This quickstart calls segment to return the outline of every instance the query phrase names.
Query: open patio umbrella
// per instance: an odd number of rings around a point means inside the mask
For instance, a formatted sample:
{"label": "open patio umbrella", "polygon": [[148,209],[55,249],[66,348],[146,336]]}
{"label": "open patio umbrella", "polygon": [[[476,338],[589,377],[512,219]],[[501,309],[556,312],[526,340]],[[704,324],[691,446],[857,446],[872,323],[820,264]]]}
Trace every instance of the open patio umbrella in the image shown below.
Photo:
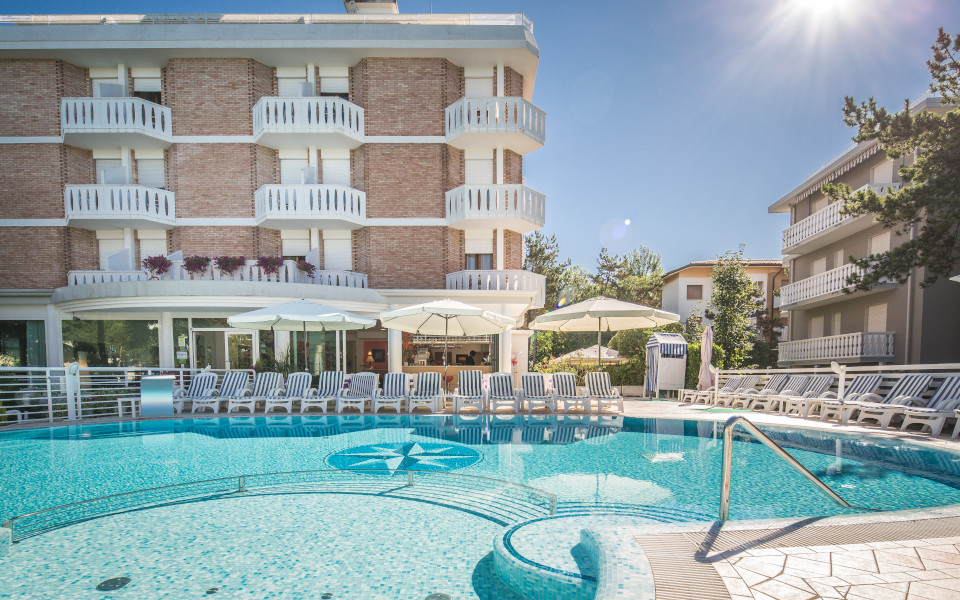
{"label": "open patio umbrella", "polygon": [[444,386],[447,378],[447,337],[499,334],[512,328],[516,323],[515,319],[450,299],[445,299],[388,311],[381,313],[380,318],[382,325],[387,328],[424,335],[444,335]]}
{"label": "open patio umbrella", "polygon": [[282,331],[303,331],[306,345],[304,356],[304,369],[310,345],[306,340],[306,331],[337,331],[369,328],[376,324],[376,319],[358,315],[302,299],[300,300],[263,308],[227,317],[228,324],[234,327],[250,329]]}
{"label": "open patio umbrella", "polygon": [[[593,345],[586,348],[582,348],[565,354],[555,358],[550,361],[552,363],[561,363],[565,361],[578,364],[587,363],[591,363],[597,359],[598,345]],[[619,352],[606,347],[600,346],[600,359],[602,363],[614,364],[628,361],[628,359],[619,356]]]}
{"label": "open patio umbrella", "polygon": [[[535,330],[565,332],[597,330],[598,345],[600,345],[602,331],[616,331],[634,329],[651,328],[680,321],[679,315],[661,310],[600,296],[583,301],[539,316],[529,326]],[[600,358],[598,354],[598,371],[601,367]]]}
{"label": "open patio umbrella", "polygon": [[708,326],[702,331],[701,342],[701,362],[699,374],[698,385],[698,390],[707,390],[712,386],[713,382],[712,374],[709,368],[712,358],[713,334],[712,326]]}

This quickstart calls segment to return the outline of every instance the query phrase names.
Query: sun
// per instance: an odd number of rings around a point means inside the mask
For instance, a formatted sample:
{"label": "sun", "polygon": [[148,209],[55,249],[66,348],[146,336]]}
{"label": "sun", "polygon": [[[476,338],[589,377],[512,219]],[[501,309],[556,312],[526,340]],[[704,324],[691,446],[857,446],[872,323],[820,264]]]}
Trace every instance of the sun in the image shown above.
{"label": "sun", "polygon": [[810,15],[818,16],[837,15],[843,13],[848,13],[853,10],[858,2],[858,0],[789,0],[790,7],[798,13],[806,13]]}

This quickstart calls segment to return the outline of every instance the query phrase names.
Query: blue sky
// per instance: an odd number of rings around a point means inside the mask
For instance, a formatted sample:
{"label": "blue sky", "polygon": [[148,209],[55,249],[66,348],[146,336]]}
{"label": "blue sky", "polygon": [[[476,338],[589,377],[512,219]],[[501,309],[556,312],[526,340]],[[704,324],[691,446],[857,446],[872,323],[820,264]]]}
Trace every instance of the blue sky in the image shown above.
{"label": "blue sky", "polygon": [[[546,234],[556,234],[563,254],[591,269],[602,245],[620,253],[642,244],[661,254],[666,269],[709,258],[745,243],[750,258],[779,258],[780,231],[789,224],[785,215],[769,215],[766,208],[849,144],[853,132],[842,124],[841,105],[846,94],[861,100],[871,96],[892,109],[922,94],[930,81],[925,65],[939,25],[954,33],[960,30],[960,3],[956,0],[687,0],[607,2],[559,0],[400,0],[400,12],[522,12],[532,19],[541,57],[533,101],[547,112],[547,145],[525,157],[526,184],[548,196]],[[277,12],[342,12],[342,0],[252,2],[248,0],[147,2],[135,0],[90,3],[73,0],[29,3],[30,13]],[[27,7],[23,2],[0,2],[0,12],[17,15]]]}

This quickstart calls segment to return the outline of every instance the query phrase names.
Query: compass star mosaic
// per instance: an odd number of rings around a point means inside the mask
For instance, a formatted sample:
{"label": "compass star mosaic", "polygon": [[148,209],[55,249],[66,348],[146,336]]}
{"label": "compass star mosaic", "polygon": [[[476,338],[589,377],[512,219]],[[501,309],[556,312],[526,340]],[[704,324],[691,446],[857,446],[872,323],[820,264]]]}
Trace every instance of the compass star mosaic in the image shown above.
{"label": "compass star mosaic", "polygon": [[416,470],[423,471],[447,472],[466,467],[480,461],[480,454],[470,447],[446,443],[415,442],[403,444],[376,444],[355,447],[340,451],[329,456],[327,461],[332,467],[343,470],[379,469],[394,471]]}

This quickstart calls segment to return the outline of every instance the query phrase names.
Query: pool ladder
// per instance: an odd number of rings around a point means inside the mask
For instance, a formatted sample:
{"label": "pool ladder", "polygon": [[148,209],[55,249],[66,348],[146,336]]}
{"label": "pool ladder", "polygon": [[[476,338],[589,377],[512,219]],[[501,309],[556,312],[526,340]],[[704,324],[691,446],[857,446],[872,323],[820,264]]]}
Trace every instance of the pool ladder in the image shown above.
{"label": "pool ladder", "polygon": [[725,422],[723,430],[723,448],[722,465],[721,496],[719,520],[724,523],[729,517],[733,441],[732,436],[735,425],[740,424],[750,433],[818,487],[828,496],[838,504],[846,508],[875,512],[880,512],[875,509],[866,508],[852,505],[847,502],[779,445],[744,416],[732,416]]}

